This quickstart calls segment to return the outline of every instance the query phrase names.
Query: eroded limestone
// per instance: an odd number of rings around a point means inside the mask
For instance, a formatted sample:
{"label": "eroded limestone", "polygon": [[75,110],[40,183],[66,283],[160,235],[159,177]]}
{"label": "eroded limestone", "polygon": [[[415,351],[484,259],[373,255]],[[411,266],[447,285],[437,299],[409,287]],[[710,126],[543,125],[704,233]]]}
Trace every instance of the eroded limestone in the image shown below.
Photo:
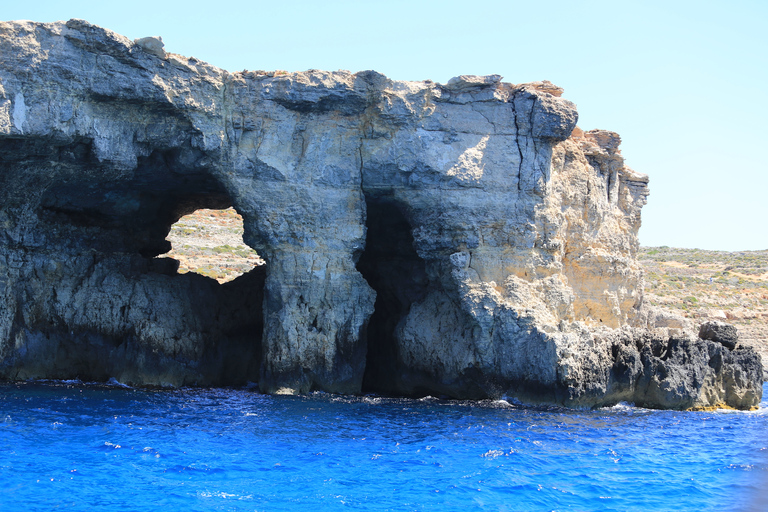
{"label": "eroded limestone", "polygon": [[[702,408],[720,404],[749,409],[760,400],[759,358],[750,349],[727,350],[642,305],[642,270],[636,258],[640,212],[648,193],[647,178],[624,165],[615,132],[578,130],[576,106],[561,96],[563,90],[547,82],[513,85],[496,76],[460,76],[446,83],[393,81],[375,72],[232,73],[166,51],[155,37],[133,41],[80,20],[46,24],[0,23],[0,376],[11,379],[44,377],[98,379],[113,377],[134,385],[217,385],[258,380],[262,391],[300,393],[317,389],[345,394],[366,391],[470,397],[509,396],[530,402],[592,407],[627,399],[653,407]],[[235,207],[244,219],[244,240],[264,258],[266,266],[223,286],[199,276],[181,275],[150,258],[170,250],[165,238],[172,223],[195,209]]]}

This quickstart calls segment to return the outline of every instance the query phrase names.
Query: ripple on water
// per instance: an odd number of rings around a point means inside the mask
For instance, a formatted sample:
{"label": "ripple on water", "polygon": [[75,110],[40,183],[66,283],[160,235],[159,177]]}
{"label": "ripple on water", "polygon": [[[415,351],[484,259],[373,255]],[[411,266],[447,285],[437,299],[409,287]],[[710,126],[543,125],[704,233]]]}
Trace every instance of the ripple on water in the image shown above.
{"label": "ripple on water", "polygon": [[302,510],[355,508],[369,510],[504,510],[574,509],[579,510],[746,510],[763,497],[768,481],[768,408],[746,413],[723,411],[701,413],[645,410],[625,404],[593,411],[524,408],[506,401],[464,402],[430,398],[418,400],[314,394],[304,397],[272,397],[245,390],[195,390],[151,391],[74,382],[50,382],[0,386],[0,447],[0,502],[5,510],[49,510],[53,508],[155,510],[162,508],[201,510]]}

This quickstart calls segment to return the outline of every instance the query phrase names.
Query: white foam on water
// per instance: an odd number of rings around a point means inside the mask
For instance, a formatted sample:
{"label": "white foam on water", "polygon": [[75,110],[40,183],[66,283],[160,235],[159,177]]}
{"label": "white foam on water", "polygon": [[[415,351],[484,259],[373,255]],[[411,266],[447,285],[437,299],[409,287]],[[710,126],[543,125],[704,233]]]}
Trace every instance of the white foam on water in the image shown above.
{"label": "white foam on water", "polygon": [[642,410],[647,410],[647,409],[636,407],[634,403],[626,402],[620,402],[612,406],[600,408],[600,410],[619,411]]}

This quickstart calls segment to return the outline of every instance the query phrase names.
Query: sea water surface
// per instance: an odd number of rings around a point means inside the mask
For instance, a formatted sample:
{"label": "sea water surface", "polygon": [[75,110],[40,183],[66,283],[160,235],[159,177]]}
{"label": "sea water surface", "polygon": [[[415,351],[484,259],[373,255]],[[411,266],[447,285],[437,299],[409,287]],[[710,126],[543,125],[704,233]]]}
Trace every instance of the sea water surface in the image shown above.
{"label": "sea water surface", "polygon": [[227,389],[156,391],[77,383],[0,384],[0,511],[97,510],[271,511],[292,510],[644,510],[768,510],[768,403],[755,412],[676,412],[647,410],[624,405],[591,411],[524,408],[501,401],[476,402],[355,397],[315,394],[303,397],[269,396],[248,390]]}

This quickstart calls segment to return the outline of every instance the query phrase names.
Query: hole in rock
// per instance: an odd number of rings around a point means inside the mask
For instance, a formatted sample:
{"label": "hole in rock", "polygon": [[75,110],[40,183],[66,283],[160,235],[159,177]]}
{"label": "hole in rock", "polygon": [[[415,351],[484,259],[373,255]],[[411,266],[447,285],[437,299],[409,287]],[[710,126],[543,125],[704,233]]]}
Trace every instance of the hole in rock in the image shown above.
{"label": "hole in rock", "polygon": [[[161,216],[166,221],[158,223],[167,235],[163,242],[169,251],[154,258],[155,268],[174,268],[172,272],[159,272],[175,276],[161,285],[173,289],[178,286],[182,294],[178,311],[195,320],[193,333],[203,340],[204,351],[197,368],[213,385],[238,386],[258,381],[261,361],[261,339],[263,328],[262,306],[266,271],[265,261],[243,241],[244,228],[243,219],[233,207],[223,208],[231,203],[226,196],[210,198],[203,196],[188,196],[177,202]],[[218,282],[190,275],[178,277],[178,274],[196,273]]]}
{"label": "hole in rock", "polygon": [[[130,173],[118,173],[97,166],[98,162],[84,161],[87,147],[76,147],[61,165],[69,171],[41,192],[38,234],[34,242],[45,246],[44,256],[62,264],[41,277],[61,302],[43,312],[34,325],[25,326],[25,318],[18,323],[30,332],[30,339],[48,340],[45,375],[96,380],[114,377],[136,385],[149,384],[236,386],[259,380],[266,264],[243,242],[243,221],[231,207],[234,200],[206,163],[206,155],[190,147],[156,150],[137,160],[137,167]],[[98,304],[93,314],[79,314],[85,304]],[[179,265],[182,272],[196,271],[218,281],[192,274],[177,276]],[[182,216],[194,212],[192,218]]]}
{"label": "hole in rock", "polygon": [[166,240],[172,244],[172,250],[161,256],[176,259],[179,263],[178,273],[192,272],[215,279],[220,283],[229,282],[258,266],[264,265],[265,261],[251,248],[243,242],[243,219],[233,207],[225,209],[199,209],[180,218],[171,228]]}
{"label": "hole in rock", "polygon": [[409,221],[395,202],[386,198],[366,197],[367,211],[367,228],[366,247],[358,262],[357,268],[377,294],[374,312],[369,321],[367,332],[367,354],[363,385],[363,392],[397,392],[399,376],[397,345],[396,339],[398,326],[406,318],[412,304],[425,298],[429,281],[424,262],[414,248],[414,242]]}

